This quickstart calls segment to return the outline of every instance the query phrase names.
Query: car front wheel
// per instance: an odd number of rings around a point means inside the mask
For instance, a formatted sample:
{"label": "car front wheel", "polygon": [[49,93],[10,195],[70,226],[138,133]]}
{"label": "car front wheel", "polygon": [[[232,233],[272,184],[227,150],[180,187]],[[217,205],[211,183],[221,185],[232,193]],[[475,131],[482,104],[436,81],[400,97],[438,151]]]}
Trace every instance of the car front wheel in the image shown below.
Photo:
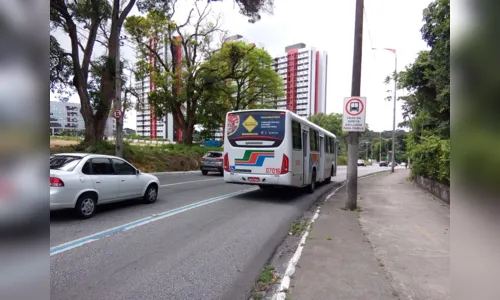
{"label": "car front wheel", "polygon": [[154,184],[150,184],[147,189],[143,197],[143,201],[148,204],[150,204],[156,202],[158,194],[158,189],[156,185]]}

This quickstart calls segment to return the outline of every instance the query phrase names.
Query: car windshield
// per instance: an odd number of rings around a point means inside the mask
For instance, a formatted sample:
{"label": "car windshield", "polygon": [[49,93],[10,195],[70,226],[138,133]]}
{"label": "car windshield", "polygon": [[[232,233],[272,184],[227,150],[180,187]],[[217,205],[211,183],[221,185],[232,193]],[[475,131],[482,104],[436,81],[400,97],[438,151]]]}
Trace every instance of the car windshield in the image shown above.
{"label": "car windshield", "polygon": [[50,169],[66,171],[72,171],[75,167],[81,160],[82,158],[77,156],[61,155],[58,155],[50,157]]}

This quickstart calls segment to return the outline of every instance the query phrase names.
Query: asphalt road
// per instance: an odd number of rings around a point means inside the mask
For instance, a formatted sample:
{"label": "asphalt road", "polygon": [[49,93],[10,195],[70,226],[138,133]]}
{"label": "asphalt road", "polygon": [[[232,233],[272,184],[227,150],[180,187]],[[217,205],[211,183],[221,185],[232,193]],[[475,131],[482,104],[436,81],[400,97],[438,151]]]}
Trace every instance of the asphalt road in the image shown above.
{"label": "asphalt road", "polygon": [[[51,212],[51,300],[79,299],[160,300],[233,300],[246,299],[260,270],[286,235],[292,222],[315,201],[314,197],[298,193],[279,193],[271,195],[249,186],[226,184],[220,176],[204,176],[200,174],[158,175],[162,185],[157,203],[146,205],[133,201],[101,207],[95,218],[84,220],[75,220],[69,212]],[[390,169],[377,167],[359,167],[358,172],[359,176]],[[346,176],[346,167],[339,167],[338,174],[332,181],[343,181]]]}

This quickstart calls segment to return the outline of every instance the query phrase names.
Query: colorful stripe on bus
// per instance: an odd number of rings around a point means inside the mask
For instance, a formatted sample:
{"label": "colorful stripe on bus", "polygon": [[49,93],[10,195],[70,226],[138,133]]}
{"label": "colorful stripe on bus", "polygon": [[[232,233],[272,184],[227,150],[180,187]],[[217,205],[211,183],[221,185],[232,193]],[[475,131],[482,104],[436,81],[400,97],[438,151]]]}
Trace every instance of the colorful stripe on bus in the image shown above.
{"label": "colorful stripe on bus", "polygon": [[243,158],[237,159],[235,159],[235,166],[243,166],[258,167],[262,167],[266,158],[274,158],[275,156],[274,151],[268,150],[246,150],[244,154]]}

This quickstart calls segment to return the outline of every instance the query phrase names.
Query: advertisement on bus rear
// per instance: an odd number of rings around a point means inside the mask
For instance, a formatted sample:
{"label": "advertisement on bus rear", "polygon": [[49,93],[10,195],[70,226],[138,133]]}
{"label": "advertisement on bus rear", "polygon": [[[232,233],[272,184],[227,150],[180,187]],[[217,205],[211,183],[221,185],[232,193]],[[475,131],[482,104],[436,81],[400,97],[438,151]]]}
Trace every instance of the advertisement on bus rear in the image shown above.
{"label": "advertisement on bus rear", "polygon": [[231,145],[235,147],[250,147],[265,148],[278,147],[283,141],[285,134],[285,120],[286,116],[285,112],[257,111],[250,112],[244,112],[230,113],[227,117],[226,135]]}

